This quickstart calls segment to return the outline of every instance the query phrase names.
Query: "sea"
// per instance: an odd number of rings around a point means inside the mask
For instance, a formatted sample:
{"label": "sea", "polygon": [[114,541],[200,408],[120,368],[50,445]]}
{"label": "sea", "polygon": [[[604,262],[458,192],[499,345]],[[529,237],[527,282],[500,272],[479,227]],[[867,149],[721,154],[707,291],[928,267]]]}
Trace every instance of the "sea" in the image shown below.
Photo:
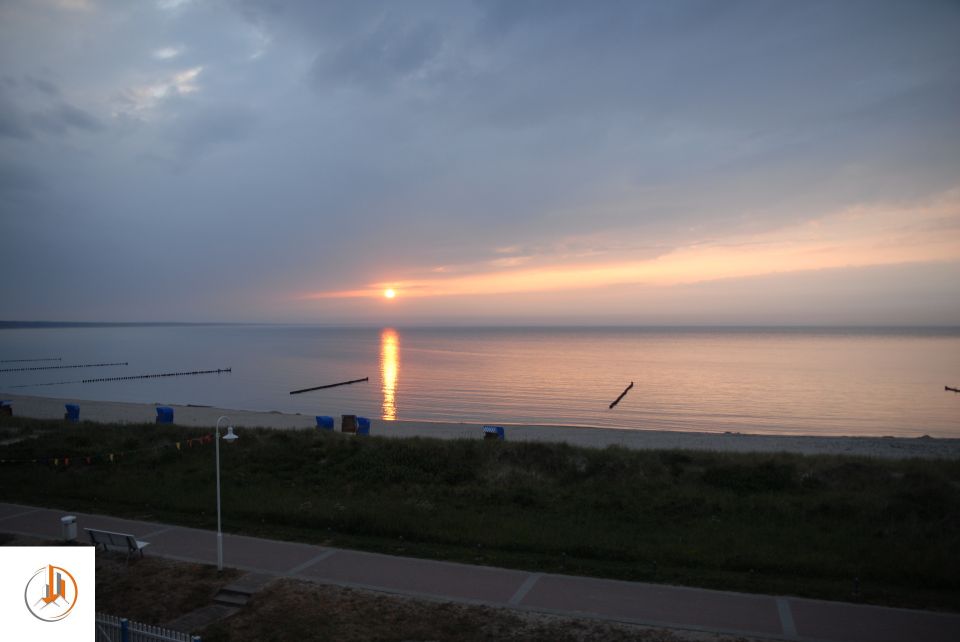
{"label": "sea", "polygon": [[[960,386],[960,328],[758,328],[754,327],[614,328],[479,328],[327,327],[304,325],[110,325],[15,327],[0,328],[0,393],[111,401],[205,405],[225,408],[320,415],[354,414],[386,420],[589,426],[629,429],[756,433],[760,434],[960,437],[960,395],[944,389]],[[143,375],[231,368],[218,374],[120,379]],[[364,378],[368,381],[296,394],[290,391]],[[609,406],[632,382],[633,386],[614,408]],[[64,365],[121,364],[73,369]]]}

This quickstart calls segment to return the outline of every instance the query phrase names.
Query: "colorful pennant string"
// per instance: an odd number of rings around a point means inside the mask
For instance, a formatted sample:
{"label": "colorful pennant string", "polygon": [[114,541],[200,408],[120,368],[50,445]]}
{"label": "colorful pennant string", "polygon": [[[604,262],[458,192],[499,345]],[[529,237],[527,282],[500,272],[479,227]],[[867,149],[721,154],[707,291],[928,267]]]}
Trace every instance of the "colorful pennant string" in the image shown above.
{"label": "colorful pennant string", "polygon": [[[0,458],[0,464],[8,464],[27,463],[49,465],[66,468],[79,459],[86,465],[92,465],[103,462],[116,463],[120,458],[133,454],[148,452],[155,452],[167,449],[172,446],[178,453],[182,455],[183,441],[178,441],[171,444],[140,449],[81,456],[74,456],[50,457],[27,459],[14,459]],[[185,440],[188,448],[214,443],[214,437],[211,433],[202,436]]]}

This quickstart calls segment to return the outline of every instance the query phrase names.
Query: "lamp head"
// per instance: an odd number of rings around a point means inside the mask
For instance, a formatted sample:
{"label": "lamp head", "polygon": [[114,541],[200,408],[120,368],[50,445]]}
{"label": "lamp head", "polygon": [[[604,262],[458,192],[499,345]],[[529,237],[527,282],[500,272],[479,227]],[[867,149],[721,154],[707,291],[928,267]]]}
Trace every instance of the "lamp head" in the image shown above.
{"label": "lamp head", "polygon": [[234,441],[240,438],[235,434],[233,426],[227,426],[227,433],[221,438],[229,443],[235,442]]}

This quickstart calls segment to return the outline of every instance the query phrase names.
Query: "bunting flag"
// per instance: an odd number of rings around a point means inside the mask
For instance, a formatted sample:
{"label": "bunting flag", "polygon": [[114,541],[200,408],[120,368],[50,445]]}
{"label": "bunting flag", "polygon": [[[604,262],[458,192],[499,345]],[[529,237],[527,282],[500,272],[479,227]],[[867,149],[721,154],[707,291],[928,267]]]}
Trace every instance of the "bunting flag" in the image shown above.
{"label": "bunting flag", "polygon": [[[121,458],[131,454],[150,452],[156,452],[173,447],[179,455],[183,452],[183,441],[178,441],[169,444],[128,451],[104,453],[92,455],[66,456],[49,458],[17,459],[0,458],[0,464],[17,464],[30,463],[58,467],[62,465],[65,469],[70,466],[71,461],[81,460],[88,465],[104,462],[115,463]],[[186,439],[187,447],[191,448],[195,445],[199,446],[214,443],[214,437],[211,433],[198,437]]]}

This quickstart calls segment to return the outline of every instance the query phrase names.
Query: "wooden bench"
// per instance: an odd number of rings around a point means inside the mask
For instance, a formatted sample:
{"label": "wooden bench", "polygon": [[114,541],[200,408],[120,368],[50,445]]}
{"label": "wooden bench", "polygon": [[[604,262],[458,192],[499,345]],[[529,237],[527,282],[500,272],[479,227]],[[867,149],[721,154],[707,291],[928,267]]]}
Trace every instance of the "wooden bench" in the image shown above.
{"label": "wooden bench", "polygon": [[143,558],[143,548],[149,545],[149,542],[138,541],[134,535],[100,530],[97,529],[85,528],[90,538],[92,545],[98,548],[102,547],[104,551],[115,550],[122,552],[126,552],[128,562],[131,555],[138,553]]}

